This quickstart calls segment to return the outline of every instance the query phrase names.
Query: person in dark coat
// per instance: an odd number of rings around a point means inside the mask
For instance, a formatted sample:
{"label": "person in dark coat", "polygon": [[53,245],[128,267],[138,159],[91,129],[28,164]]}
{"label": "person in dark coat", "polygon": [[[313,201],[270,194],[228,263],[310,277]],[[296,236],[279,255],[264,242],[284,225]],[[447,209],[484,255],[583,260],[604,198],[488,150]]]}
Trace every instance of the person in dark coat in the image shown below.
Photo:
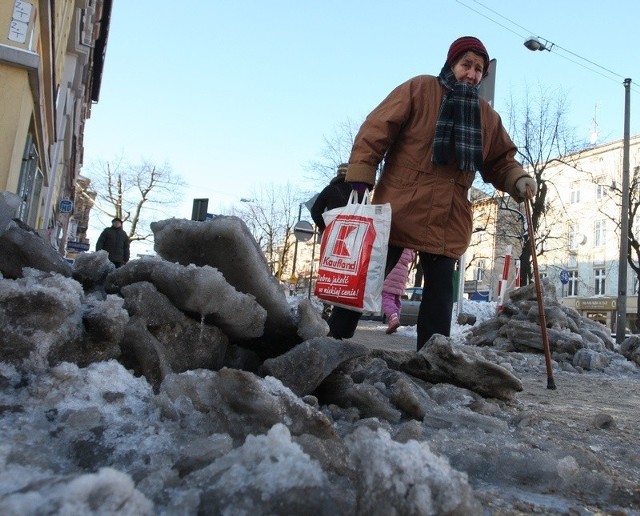
{"label": "person in dark coat", "polygon": [[96,246],[96,251],[103,250],[107,251],[109,255],[109,260],[118,268],[129,261],[130,253],[129,238],[127,234],[122,228],[122,220],[117,217],[112,220],[112,226],[104,229],[97,241]]}
{"label": "person in dark coat", "polygon": [[[326,226],[322,215],[325,211],[344,206],[348,203],[349,198],[353,188],[353,184],[345,182],[345,180],[348,164],[342,164],[338,166],[336,176],[330,182],[318,195],[310,211],[312,219],[316,225],[321,235]],[[362,201],[363,191],[358,191],[358,201]]]}

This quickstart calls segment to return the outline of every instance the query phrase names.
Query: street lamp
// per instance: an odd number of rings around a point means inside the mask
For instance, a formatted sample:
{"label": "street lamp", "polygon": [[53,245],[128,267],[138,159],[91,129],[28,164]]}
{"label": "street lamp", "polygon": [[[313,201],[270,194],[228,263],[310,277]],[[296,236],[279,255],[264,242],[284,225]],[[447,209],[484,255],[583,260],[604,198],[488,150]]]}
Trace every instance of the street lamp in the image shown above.
{"label": "street lamp", "polygon": [[541,39],[537,37],[531,36],[524,42],[525,47],[530,50],[535,51],[542,51],[544,50],[551,51],[551,48],[555,45],[545,40],[544,44]]}
{"label": "street lamp", "polygon": [[[294,253],[292,267],[292,272],[291,277],[292,281],[297,283],[296,269],[296,265],[298,248],[298,239],[296,236],[294,246]],[[303,203],[299,204],[298,222],[302,221],[301,220],[301,215],[302,211]]]}
{"label": "street lamp", "polygon": [[[630,120],[630,94],[631,78],[625,78],[623,83],[625,90],[624,117],[623,148],[622,177],[621,229],[619,254],[618,291],[616,311],[616,341],[619,345],[624,339],[626,333],[627,299],[627,260],[629,249],[629,188]],[[551,50],[555,45],[551,42],[532,36],[523,42],[526,48],[533,51]],[[611,71],[573,53],[572,54],[611,73]]]}

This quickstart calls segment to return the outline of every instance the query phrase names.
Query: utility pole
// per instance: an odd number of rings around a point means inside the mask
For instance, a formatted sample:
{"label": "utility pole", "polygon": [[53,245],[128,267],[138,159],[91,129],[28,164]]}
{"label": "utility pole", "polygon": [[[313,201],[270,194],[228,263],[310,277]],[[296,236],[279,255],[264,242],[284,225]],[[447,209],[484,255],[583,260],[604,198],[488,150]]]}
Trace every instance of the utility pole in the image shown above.
{"label": "utility pole", "polygon": [[630,116],[630,92],[631,78],[626,78],[623,83],[625,90],[625,101],[624,122],[623,145],[622,182],[621,224],[619,264],[616,333],[616,341],[619,345],[625,339],[626,331],[627,297],[627,262],[629,251],[629,240],[628,236],[629,228],[629,197],[630,193],[629,176]]}

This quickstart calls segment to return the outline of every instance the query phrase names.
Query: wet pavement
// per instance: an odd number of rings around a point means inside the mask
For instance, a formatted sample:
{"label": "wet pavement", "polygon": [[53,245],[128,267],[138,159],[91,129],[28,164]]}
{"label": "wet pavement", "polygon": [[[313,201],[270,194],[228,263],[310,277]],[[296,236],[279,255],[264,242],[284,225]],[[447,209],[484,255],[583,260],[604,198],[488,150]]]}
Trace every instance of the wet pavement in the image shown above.
{"label": "wet pavement", "polygon": [[402,326],[398,332],[388,335],[385,332],[387,326],[378,321],[366,321],[360,321],[353,338],[350,339],[351,342],[362,344],[372,349],[401,350],[407,350],[411,351],[416,349],[416,337],[413,331],[409,336]]}

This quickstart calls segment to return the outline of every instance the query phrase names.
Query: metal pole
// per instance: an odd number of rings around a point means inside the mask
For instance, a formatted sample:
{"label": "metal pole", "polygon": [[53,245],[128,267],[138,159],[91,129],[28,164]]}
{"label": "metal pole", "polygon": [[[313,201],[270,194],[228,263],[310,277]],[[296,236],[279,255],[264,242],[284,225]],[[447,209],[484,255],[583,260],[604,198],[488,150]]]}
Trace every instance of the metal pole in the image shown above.
{"label": "metal pole", "polygon": [[[295,274],[296,270],[296,265],[298,246],[298,238],[295,239],[294,249],[294,253],[292,267],[292,272],[291,276],[296,278]],[[300,222],[303,203],[300,203],[299,207],[298,222]]]}
{"label": "metal pole", "polygon": [[463,254],[458,261],[459,272],[458,283],[458,297],[456,301],[456,315],[459,316],[462,311],[463,300],[464,296],[465,276],[465,270],[466,264],[465,255]]}
{"label": "metal pole", "polygon": [[[462,311],[464,292],[466,260],[466,253],[459,257],[458,264],[459,269],[458,286],[458,297],[456,303],[456,316],[460,315]],[[470,189],[467,193],[467,200],[471,203],[471,192]],[[493,87],[490,89],[491,101],[493,101]],[[477,290],[477,283],[476,285],[476,292]]]}
{"label": "metal pole", "polygon": [[308,299],[312,298],[311,297],[312,288],[312,284],[314,268],[315,255],[315,251],[317,240],[317,231],[313,236],[312,258],[311,259],[310,273],[308,289]]}
{"label": "metal pole", "polygon": [[625,102],[623,144],[622,183],[622,195],[619,266],[618,281],[617,313],[616,328],[616,342],[619,344],[624,340],[626,332],[627,300],[627,260],[629,249],[629,241],[628,237],[629,225],[629,157],[630,135],[630,92],[631,78],[626,78],[623,83],[625,90]]}

